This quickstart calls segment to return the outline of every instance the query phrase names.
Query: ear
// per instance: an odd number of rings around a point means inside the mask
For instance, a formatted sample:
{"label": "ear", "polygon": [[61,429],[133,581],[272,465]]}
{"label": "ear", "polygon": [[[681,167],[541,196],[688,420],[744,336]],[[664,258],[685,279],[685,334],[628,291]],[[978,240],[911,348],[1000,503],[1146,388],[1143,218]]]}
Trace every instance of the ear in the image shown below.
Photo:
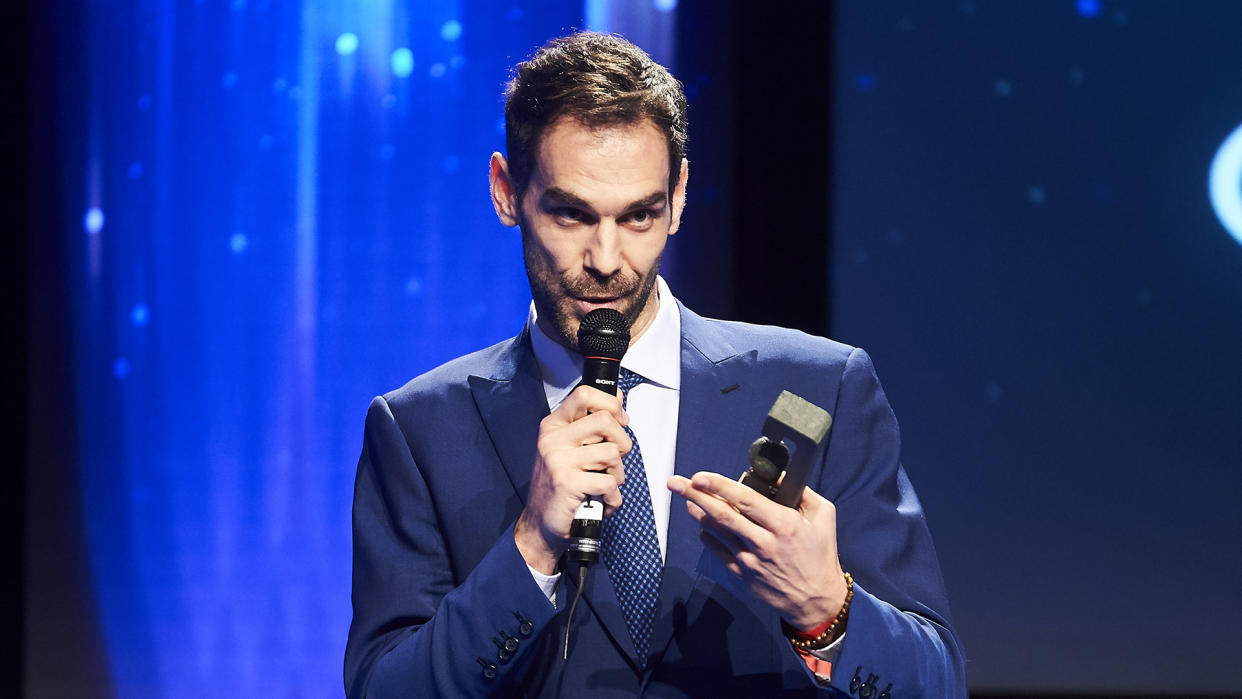
{"label": "ear", "polygon": [[490,159],[490,172],[489,176],[491,197],[495,211],[501,223],[508,227],[517,226],[519,219],[519,206],[509,174],[508,164],[504,156],[498,152],[494,152]]}
{"label": "ear", "polygon": [[688,160],[683,158],[680,164],[680,172],[678,180],[673,192],[672,211],[672,219],[668,234],[673,235],[679,230],[681,215],[684,208],[688,175]]}

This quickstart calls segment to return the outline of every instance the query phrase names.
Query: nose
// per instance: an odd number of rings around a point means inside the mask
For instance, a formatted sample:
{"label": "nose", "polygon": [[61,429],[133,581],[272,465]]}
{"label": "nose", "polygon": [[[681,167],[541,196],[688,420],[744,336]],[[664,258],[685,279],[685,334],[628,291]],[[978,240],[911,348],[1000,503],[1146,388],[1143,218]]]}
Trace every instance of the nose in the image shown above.
{"label": "nose", "polygon": [[609,277],[621,270],[622,264],[621,248],[620,244],[621,232],[618,228],[616,221],[610,218],[602,218],[596,227],[586,249],[584,257],[584,266],[602,277]]}

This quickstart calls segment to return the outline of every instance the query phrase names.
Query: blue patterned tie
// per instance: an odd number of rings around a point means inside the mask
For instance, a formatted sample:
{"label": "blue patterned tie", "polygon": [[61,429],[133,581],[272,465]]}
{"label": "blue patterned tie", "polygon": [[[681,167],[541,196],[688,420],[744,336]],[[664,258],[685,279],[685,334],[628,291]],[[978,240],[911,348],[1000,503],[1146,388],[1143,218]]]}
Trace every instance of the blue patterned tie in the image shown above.
{"label": "blue patterned tie", "polygon": [[[623,505],[603,521],[602,552],[641,667],[645,667],[650,647],[652,630],[662,577],[662,563],[655,526],[649,487],[639,445],[632,430],[627,426],[624,431],[633,441],[633,449],[623,457],[625,480],[620,489]],[[629,390],[643,381],[642,377],[623,368],[618,383],[622,391],[623,408],[627,402]]]}

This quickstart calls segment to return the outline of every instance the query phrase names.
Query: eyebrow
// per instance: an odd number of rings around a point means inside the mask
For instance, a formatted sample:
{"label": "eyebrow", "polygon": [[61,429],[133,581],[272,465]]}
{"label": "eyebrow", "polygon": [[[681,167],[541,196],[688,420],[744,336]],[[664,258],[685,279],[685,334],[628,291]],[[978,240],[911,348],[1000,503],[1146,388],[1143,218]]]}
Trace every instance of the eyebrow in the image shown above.
{"label": "eyebrow", "polygon": [[[578,196],[559,187],[553,187],[547,188],[541,198],[545,200],[551,200],[585,210],[590,211],[595,210],[587,201]],[[660,204],[664,204],[667,200],[667,193],[660,191],[629,203],[624,209],[630,210],[653,207]]]}

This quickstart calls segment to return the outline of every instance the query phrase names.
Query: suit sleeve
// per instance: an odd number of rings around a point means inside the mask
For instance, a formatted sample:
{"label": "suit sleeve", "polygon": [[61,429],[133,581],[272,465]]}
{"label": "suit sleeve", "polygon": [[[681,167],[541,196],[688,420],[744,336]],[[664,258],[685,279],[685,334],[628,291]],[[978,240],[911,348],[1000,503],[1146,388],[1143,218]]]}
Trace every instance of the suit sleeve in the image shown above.
{"label": "suit sleeve", "polygon": [[843,568],[851,572],[856,582],[846,635],[831,672],[831,688],[853,696],[929,697],[948,698],[967,697],[964,653],[951,625],[947,596],[936,554],[920,503],[900,463],[900,437],[897,423],[866,352],[856,348],[846,360],[834,413],[834,421],[817,490],[837,507],[838,549]]}
{"label": "suit sleeve", "polygon": [[[353,617],[345,657],[345,690],[349,697],[429,696],[448,697],[511,694],[556,616],[556,610],[531,576],[515,544],[511,526],[505,529],[477,566],[459,584],[455,579],[431,494],[386,401],[378,396],[370,404],[356,478],[353,512]],[[516,639],[511,656],[504,660],[495,640]]]}

